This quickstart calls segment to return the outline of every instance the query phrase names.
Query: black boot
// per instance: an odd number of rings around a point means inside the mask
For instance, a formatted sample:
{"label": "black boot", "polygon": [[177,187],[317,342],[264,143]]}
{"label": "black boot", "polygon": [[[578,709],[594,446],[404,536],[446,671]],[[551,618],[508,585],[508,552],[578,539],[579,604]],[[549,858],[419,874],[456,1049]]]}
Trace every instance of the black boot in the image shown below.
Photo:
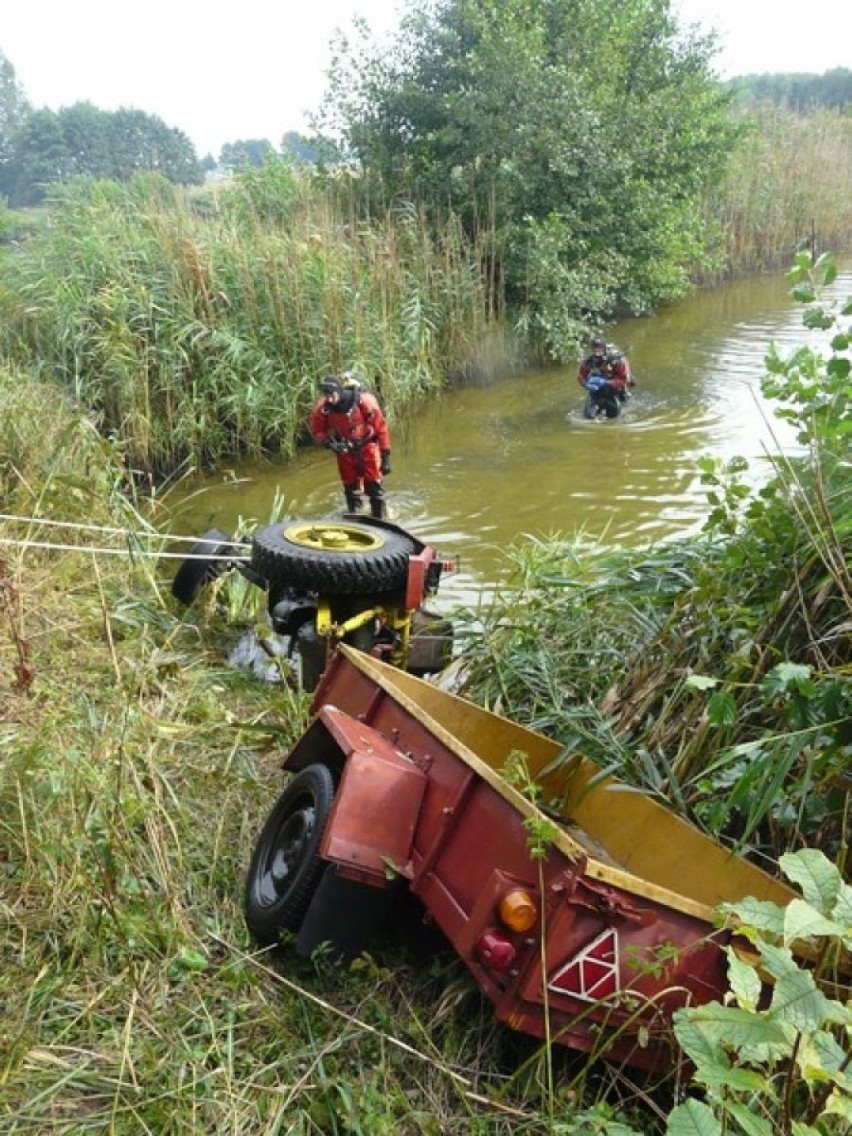
{"label": "black boot", "polygon": [[365,486],[366,492],[369,499],[371,516],[377,519],[386,519],[387,513],[383,484],[380,482],[367,482]]}
{"label": "black boot", "polygon": [[347,511],[351,513],[358,512],[362,506],[362,498],[357,483],[345,483],[343,487],[346,500]]}

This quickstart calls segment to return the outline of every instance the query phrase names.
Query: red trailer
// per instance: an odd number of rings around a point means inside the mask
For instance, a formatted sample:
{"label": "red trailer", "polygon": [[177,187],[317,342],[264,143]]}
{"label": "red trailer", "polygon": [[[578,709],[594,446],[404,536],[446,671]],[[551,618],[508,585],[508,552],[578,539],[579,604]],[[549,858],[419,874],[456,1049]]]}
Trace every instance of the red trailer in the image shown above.
{"label": "red trailer", "polygon": [[[727,988],[725,948],[731,932],[715,928],[714,907],[749,896],[786,906],[796,895],[785,885],[729,851],[639,791],[606,776],[580,755],[567,755],[558,743],[345,645],[338,650],[313,697],[313,721],[283,762],[293,776],[273,808],[254,849],[246,890],[246,923],[259,942],[272,944],[289,931],[302,955],[327,941],[342,960],[354,957],[376,931],[398,888],[406,884],[464,961],[500,1020],[532,1035],[551,1038],[564,1045],[648,1069],[664,1067],[673,1058],[671,1016],[675,1008],[720,999]],[[506,781],[502,772],[520,754],[540,790],[540,807]],[[530,831],[552,820],[544,860],[532,855]]]}

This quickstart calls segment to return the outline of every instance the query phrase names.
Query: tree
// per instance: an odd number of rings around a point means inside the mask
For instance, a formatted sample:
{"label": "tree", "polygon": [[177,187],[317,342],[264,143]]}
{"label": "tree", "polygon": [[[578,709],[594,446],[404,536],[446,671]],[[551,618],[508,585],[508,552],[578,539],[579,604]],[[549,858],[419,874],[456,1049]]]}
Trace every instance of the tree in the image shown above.
{"label": "tree", "polygon": [[738,103],[745,104],[768,102],[788,107],[802,113],[821,107],[845,111],[852,102],[852,71],[845,68],[836,68],[819,75],[803,73],[763,74],[749,74],[730,80],[728,86],[734,94]]}
{"label": "tree", "polygon": [[42,109],[31,113],[12,137],[10,158],[5,173],[5,183],[10,203],[14,206],[25,206],[35,204],[43,199],[48,185],[69,178],[73,173],[60,121],[56,113],[48,109]]}
{"label": "tree", "polygon": [[720,176],[736,130],[727,115],[728,97],[709,70],[715,40],[678,28],[667,0],[520,0],[512,5],[485,0],[414,0],[391,47],[351,48],[340,40],[322,124],[343,136],[347,149],[380,180],[387,200],[404,192],[461,215],[469,232],[492,232],[494,253],[507,282],[510,297],[529,312],[530,325],[557,358],[571,355],[583,328],[623,307],[637,312],[686,292],[689,267],[702,252],[705,237],[699,203],[704,189]]}
{"label": "tree", "polygon": [[126,181],[139,172],[158,172],[175,184],[199,184],[204,177],[193,147],[186,136],[157,117],[133,109],[121,109],[115,112],[103,111],[84,101],[55,112],[47,109],[30,112],[10,138],[9,157],[4,170],[4,189],[13,205],[31,205],[43,200],[49,184],[80,176]]}
{"label": "tree", "polygon": [[296,164],[315,164],[323,158],[324,154],[322,141],[310,138],[295,131],[288,131],[283,137],[281,143],[281,153],[289,156]]}
{"label": "tree", "polygon": [[110,146],[112,153],[113,177],[126,181],[138,172],[159,172],[175,184],[201,184],[203,176],[194,148],[186,135],[175,128],[168,127],[159,117],[134,109],[121,108],[109,115]]}
{"label": "tree", "polygon": [[11,139],[30,111],[30,107],[22,88],[16,78],[15,68],[0,50],[0,193],[8,193],[6,182],[6,169],[11,156]]}
{"label": "tree", "polygon": [[91,102],[80,102],[58,112],[57,119],[61,130],[66,155],[63,176],[87,175],[98,178],[113,176],[114,169],[111,132],[111,115],[96,108]]}
{"label": "tree", "polygon": [[262,167],[267,159],[275,154],[274,147],[267,139],[258,140],[242,140],[225,144],[222,148],[220,155],[220,165],[228,169],[234,169],[248,165],[257,168]]}

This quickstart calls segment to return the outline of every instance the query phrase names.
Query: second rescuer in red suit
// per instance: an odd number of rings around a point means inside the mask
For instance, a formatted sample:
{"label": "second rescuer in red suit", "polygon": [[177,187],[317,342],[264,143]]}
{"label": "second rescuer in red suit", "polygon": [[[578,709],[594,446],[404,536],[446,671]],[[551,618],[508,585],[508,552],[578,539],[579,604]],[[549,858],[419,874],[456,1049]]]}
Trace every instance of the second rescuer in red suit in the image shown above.
{"label": "second rescuer in red suit", "polygon": [[607,381],[611,389],[617,393],[622,393],[631,385],[629,364],[623,354],[609,346],[603,337],[595,336],[591,342],[591,352],[581,362],[577,376],[579,384],[585,388],[591,375],[598,375]]}
{"label": "second rescuer in red suit", "polygon": [[391,449],[388,425],[376,397],[364,390],[356,379],[348,375],[326,377],[320,381],[321,395],[312,409],[309,424],[310,433],[316,442],[335,451],[348,510],[355,513],[362,505],[361,488],[369,498],[371,515],[378,518],[387,516],[383,480],[391,471]]}

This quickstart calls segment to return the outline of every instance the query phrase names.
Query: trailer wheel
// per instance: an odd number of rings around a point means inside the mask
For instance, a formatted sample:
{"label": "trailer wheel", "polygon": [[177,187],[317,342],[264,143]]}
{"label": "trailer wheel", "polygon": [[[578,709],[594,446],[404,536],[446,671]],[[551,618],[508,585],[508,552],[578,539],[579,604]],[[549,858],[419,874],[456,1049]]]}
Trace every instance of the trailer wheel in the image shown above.
{"label": "trailer wheel", "polygon": [[182,562],[175,575],[171,587],[172,595],[181,603],[188,605],[194,601],[204,586],[221,576],[230,566],[229,558],[234,554],[234,543],[229,535],[217,529],[207,531],[192,548],[190,557]]}
{"label": "trailer wheel", "polygon": [[407,580],[409,556],[416,551],[415,540],[400,532],[350,521],[299,521],[269,526],[253,535],[251,566],[274,585],[305,589],[331,596],[377,594],[394,592],[404,588]]}
{"label": "trailer wheel", "polygon": [[330,769],[322,764],[313,764],[297,774],[277,800],[260,834],[249,866],[245,895],[245,915],[247,927],[262,945],[275,945],[282,931],[298,932],[326,864],[318,857],[317,850],[327,823],[334,792],[334,783]]}

